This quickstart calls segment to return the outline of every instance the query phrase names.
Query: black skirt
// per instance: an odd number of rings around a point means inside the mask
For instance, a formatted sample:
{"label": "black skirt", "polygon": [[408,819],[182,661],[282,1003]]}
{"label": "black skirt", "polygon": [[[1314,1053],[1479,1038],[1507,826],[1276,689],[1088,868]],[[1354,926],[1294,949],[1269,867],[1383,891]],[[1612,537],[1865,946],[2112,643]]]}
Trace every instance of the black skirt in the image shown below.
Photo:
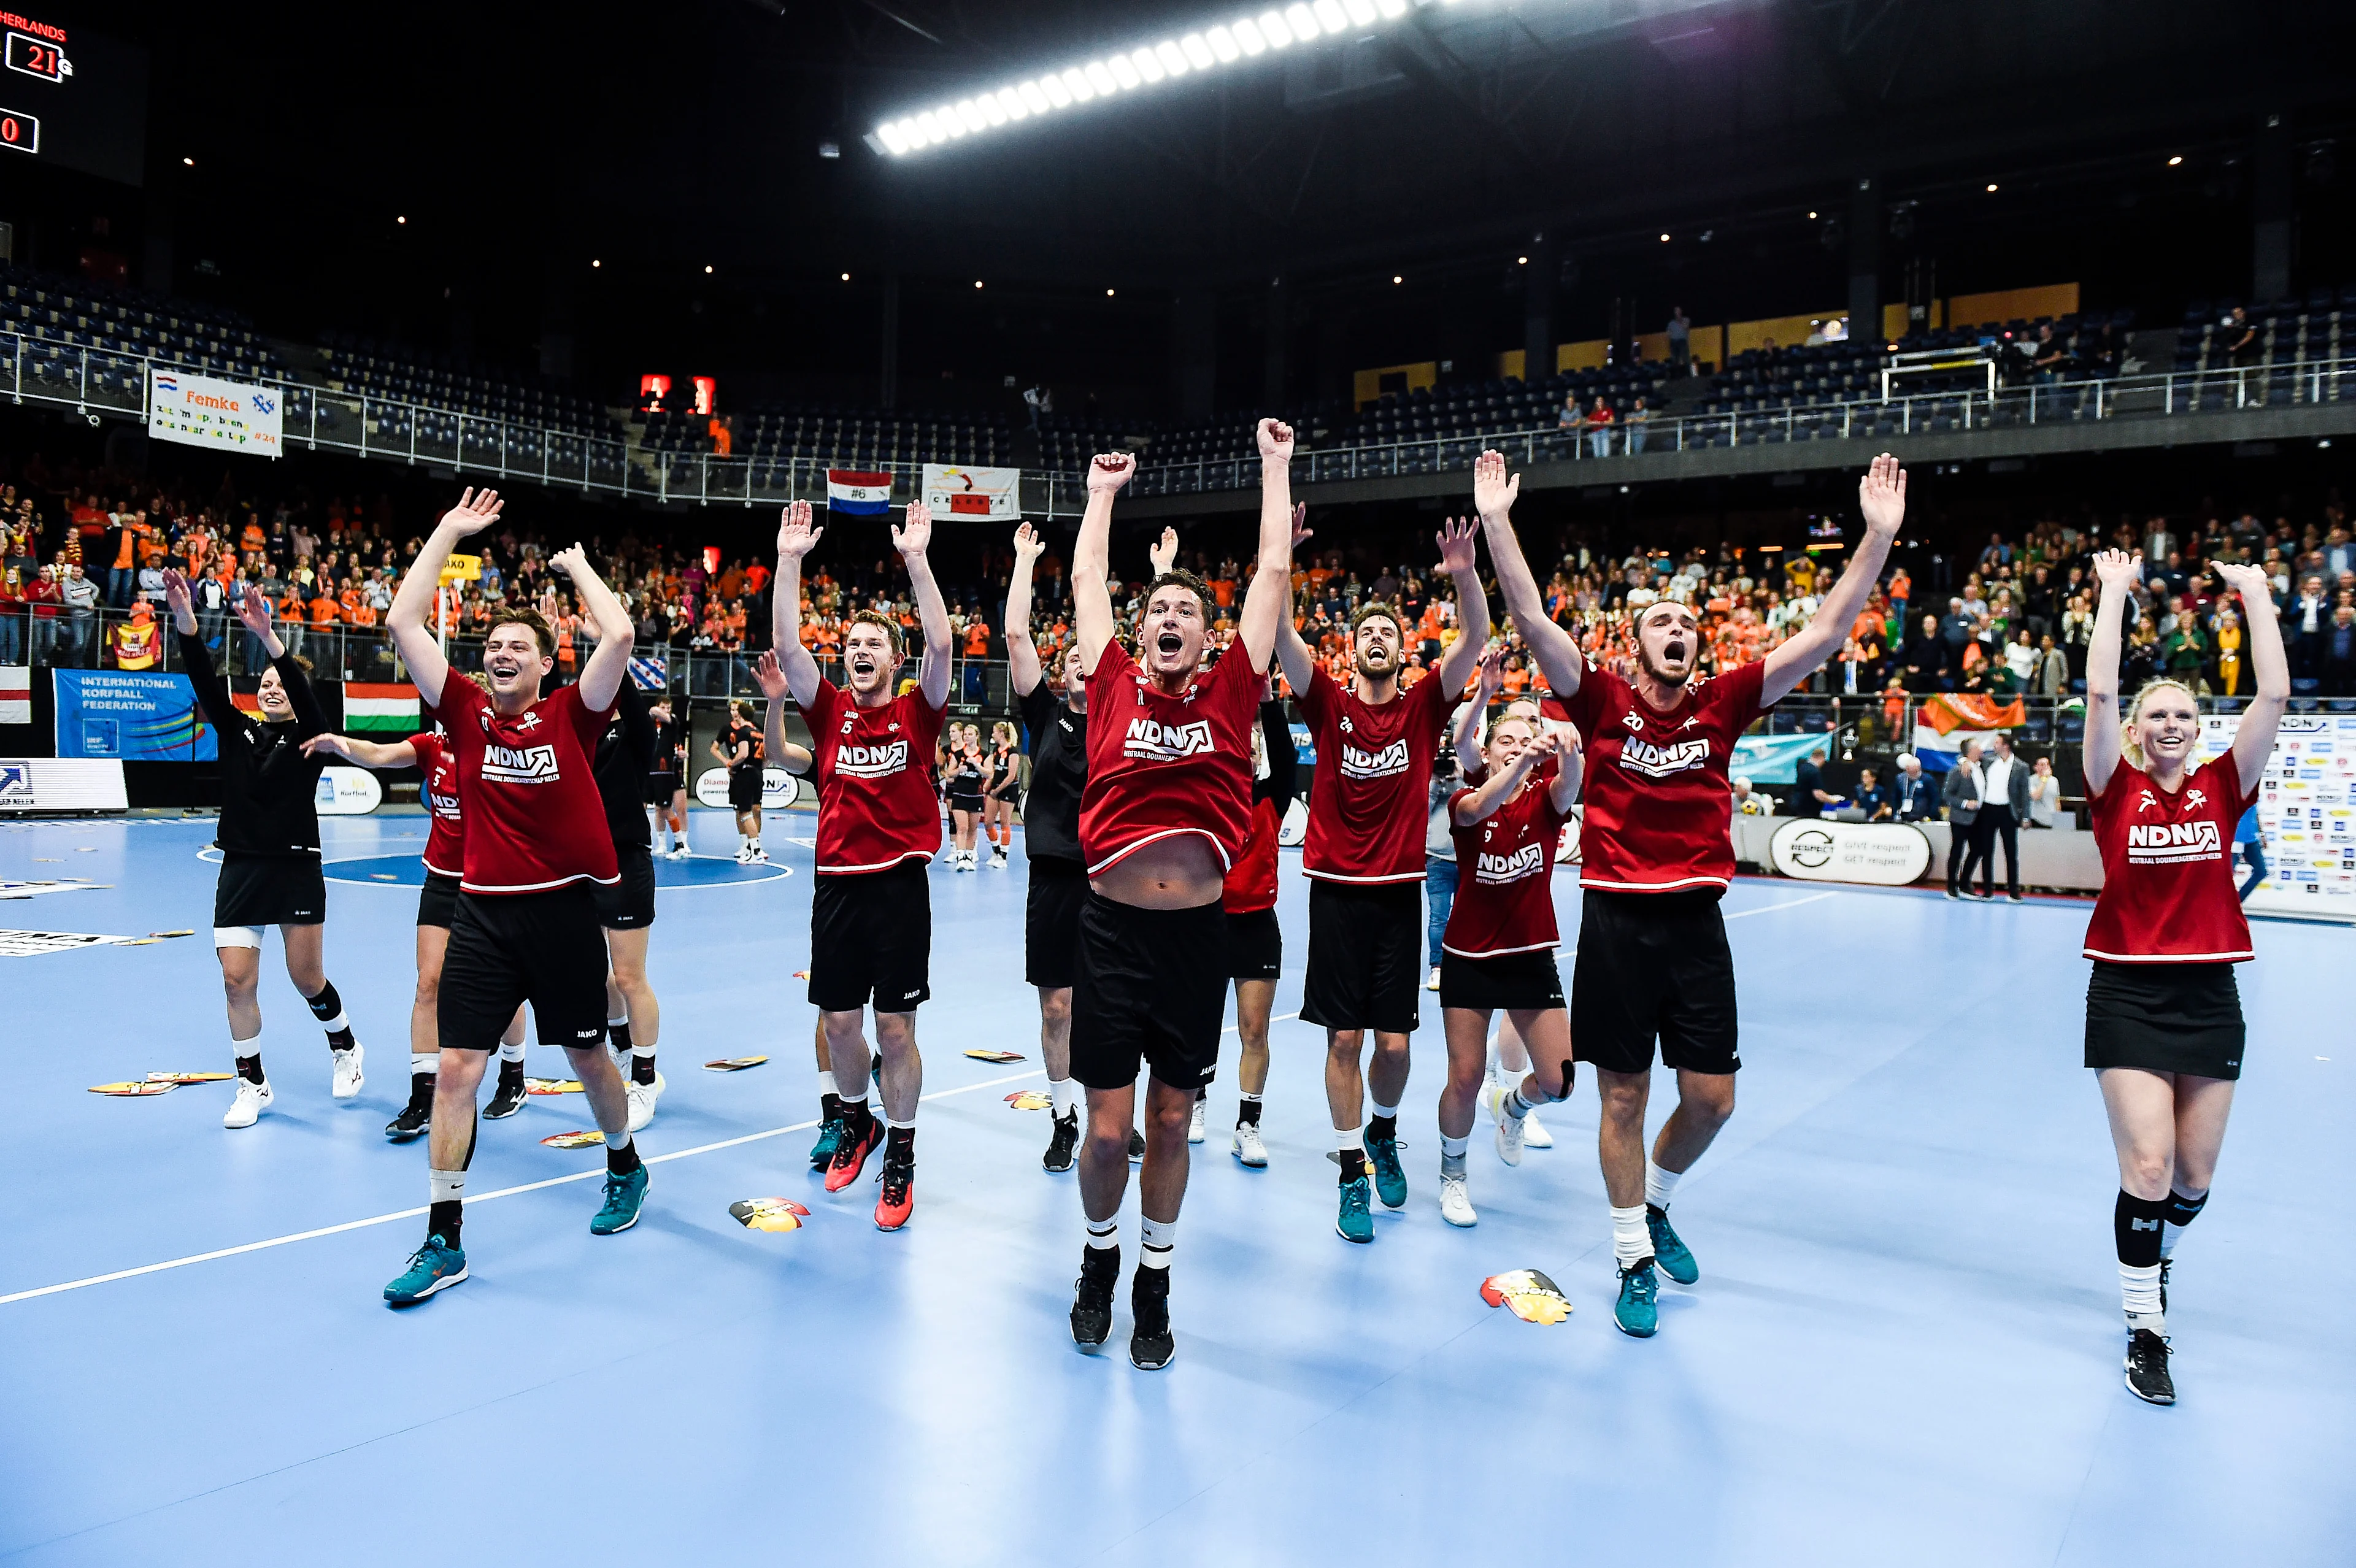
{"label": "black skirt", "polygon": [[2239,1079],[2246,1035],[2233,963],[2126,964],[2094,961],[2087,995],[2084,1056],[2087,1068],[2132,1068],[2232,1081]]}

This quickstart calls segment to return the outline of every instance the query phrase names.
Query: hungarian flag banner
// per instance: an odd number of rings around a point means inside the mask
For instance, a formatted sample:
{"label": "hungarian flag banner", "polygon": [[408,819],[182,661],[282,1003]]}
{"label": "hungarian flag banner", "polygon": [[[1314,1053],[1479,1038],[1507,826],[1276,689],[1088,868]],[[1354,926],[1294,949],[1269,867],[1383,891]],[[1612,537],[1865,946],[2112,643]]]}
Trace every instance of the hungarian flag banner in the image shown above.
{"label": "hungarian flag banner", "polygon": [[1940,693],[1925,698],[1921,706],[1917,720],[1943,735],[1960,730],[1982,731],[2019,728],[2026,723],[2025,703],[2018,697],[2004,704],[1984,694]]}
{"label": "hungarian flag banner", "polygon": [[830,510],[850,515],[881,516],[888,512],[894,480],[889,473],[829,468],[828,473],[828,503]]}
{"label": "hungarian flag banner", "polygon": [[414,687],[406,683],[393,684],[345,682],[344,687],[344,727],[349,732],[362,734],[390,734],[406,737],[422,730],[420,695]]}

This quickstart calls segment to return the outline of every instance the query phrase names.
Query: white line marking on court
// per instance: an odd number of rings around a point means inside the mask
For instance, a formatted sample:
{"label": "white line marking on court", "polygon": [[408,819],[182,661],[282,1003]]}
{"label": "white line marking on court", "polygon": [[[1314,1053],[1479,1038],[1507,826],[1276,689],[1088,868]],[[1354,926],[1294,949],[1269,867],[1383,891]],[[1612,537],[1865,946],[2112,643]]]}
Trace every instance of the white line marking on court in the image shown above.
{"label": "white line marking on court", "polygon": [[[426,1214],[427,1209],[422,1206],[346,1222],[0,1296],[0,1306],[380,1225]],[[645,1156],[645,1164],[651,1165],[691,1157],[814,1127],[819,1124],[814,1119],[669,1153]],[[604,1168],[596,1168],[467,1197],[463,1201],[470,1205],[605,1176]],[[1038,1075],[1044,1069],[1035,1069],[921,1095],[921,1104]]]}
{"label": "white line marking on court", "polygon": [[1737,912],[1724,916],[1725,920],[1730,920],[1798,907],[1838,896],[1837,891],[1826,891],[1810,896],[1774,904]]}

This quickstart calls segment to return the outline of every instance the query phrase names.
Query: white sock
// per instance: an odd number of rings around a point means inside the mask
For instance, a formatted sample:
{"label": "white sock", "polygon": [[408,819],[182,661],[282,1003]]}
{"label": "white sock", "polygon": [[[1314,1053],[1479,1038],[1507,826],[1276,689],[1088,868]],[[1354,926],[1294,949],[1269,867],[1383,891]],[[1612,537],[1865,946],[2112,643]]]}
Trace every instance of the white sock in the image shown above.
{"label": "white sock", "polygon": [[[2153,1327],[2155,1331],[2162,1331],[2155,1326],[2161,1314],[2158,1264],[2139,1267],[2120,1264],[2119,1268],[2124,1309],[2135,1327]],[[2147,1318],[2153,1321],[2137,1323],[2137,1318]]]}
{"label": "white sock", "polygon": [[650,1040],[634,1040],[630,1055],[634,1061],[640,1060],[652,1061],[658,1053],[658,1042]]}
{"label": "white sock", "polygon": [[1395,1105],[1384,1105],[1380,1104],[1374,1104],[1371,1108],[1374,1116],[1379,1118],[1387,1117],[1396,1119],[1398,1107]]}
{"label": "white sock", "polygon": [[616,1132],[605,1132],[605,1145],[610,1150],[622,1150],[629,1148],[633,1136],[626,1130]]}
{"label": "white sock", "polygon": [[1648,1206],[1666,1210],[1675,1189],[1684,1173],[1658,1167],[1648,1157],[1646,1164],[1645,1189],[1645,1201]]}
{"label": "white sock", "polygon": [[1110,1250],[1119,1248],[1120,1219],[1117,1216],[1101,1221],[1087,1221],[1087,1247],[1094,1250]]}
{"label": "white sock", "polygon": [[424,1075],[436,1073],[438,1070],[438,1055],[412,1052],[410,1069],[412,1075]]}
{"label": "white sock", "polygon": [[860,1112],[863,1113],[868,1110],[869,1090],[863,1086],[856,1094],[838,1091],[839,1097],[847,1113],[854,1107]]}
{"label": "white sock", "polygon": [[1443,1177],[1462,1178],[1465,1173],[1465,1159],[1470,1137],[1451,1137],[1443,1134],[1440,1139],[1441,1147],[1440,1170]]}
{"label": "white sock", "polygon": [[462,1200],[466,1179],[466,1172],[429,1169],[429,1184],[430,1202]]}
{"label": "white sock", "polygon": [[1640,1205],[1629,1208],[1613,1208],[1610,1210],[1613,1236],[1614,1262],[1622,1269],[1631,1267],[1653,1253],[1644,1207]]}
{"label": "white sock", "polygon": [[498,1053],[502,1063],[521,1063],[526,1060],[527,1041],[501,1042]]}
{"label": "white sock", "polygon": [[834,1074],[830,1070],[820,1070],[818,1074],[819,1086],[821,1095],[839,1095]]}
{"label": "white sock", "polygon": [[893,1119],[887,1115],[884,1119],[884,1124],[887,1129],[895,1130],[913,1130],[916,1125],[913,1116],[904,1120]]}
{"label": "white sock", "polygon": [[1081,1097],[1080,1088],[1076,1080],[1067,1077],[1063,1079],[1050,1079],[1051,1115],[1057,1120],[1061,1120],[1076,1112]]}
{"label": "white sock", "polygon": [[1364,1153],[1363,1126],[1355,1125],[1347,1129],[1336,1130],[1337,1146],[1340,1150],[1346,1151],[1355,1150]]}
{"label": "white sock", "polygon": [[1169,1268],[1174,1243],[1176,1221],[1162,1221],[1141,1217],[1141,1267],[1165,1269]]}

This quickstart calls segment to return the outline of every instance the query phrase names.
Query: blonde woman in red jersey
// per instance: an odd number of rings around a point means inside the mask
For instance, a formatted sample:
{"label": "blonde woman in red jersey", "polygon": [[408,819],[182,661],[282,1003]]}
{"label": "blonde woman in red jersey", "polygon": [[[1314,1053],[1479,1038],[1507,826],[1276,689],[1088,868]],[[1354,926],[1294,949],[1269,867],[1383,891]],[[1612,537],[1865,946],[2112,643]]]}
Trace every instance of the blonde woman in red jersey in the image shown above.
{"label": "blonde woman in red jersey", "polygon": [[2088,652],[2083,773],[2105,879],[2087,931],[2083,954],[2094,962],[2086,1001],[2085,1066],[2097,1072],[2121,1173],[2114,1221],[2127,1330],[2124,1381],[2136,1396],[2158,1405],[2175,1403],[2165,1319],[2166,1290],[2173,1243],[2205,1205],[2242,1065],[2245,1030],[2232,965],[2254,956],[2232,870],[2235,826],[2254,799],[2291,688],[2286,661],[2263,567],[2215,561],[2210,570],[2244,602],[2256,688],[2225,756],[2195,763],[2202,723],[2192,692],[2172,680],[2147,683],[2121,719],[2118,685],[2125,610],[2142,560],[2111,549],[2094,558],[2100,596]]}
{"label": "blonde woman in red jersey", "polygon": [[[1509,509],[1519,490],[1497,452],[1476,461],[1473,487],[1502,595],[1554,695],[1585,741],[1587,794],[1580,825],[1582,912],[1573,977],[1571,1031],[1577,1058],[1596,1067],[1602,1104],[1599,1140],[1621,1286],[1614,1323],[1633,1338],[1657,1331],[1657,1268],[1682,1285],[1698,1279],[1697,1264],[1666,1219],[1673,1189],[1731,1114],[1739,1057],[1735,974],[1719,904],[1736,868],[1727,822],[1731,750],[1740,731],[1827,659],[1862,607],[1905,515],[1905,474],[1887,453],[1876,459],[1858,485],[1866,532],[1815,619],[1761,660],[1705,681],[1695,678],[1703,649],[1698,619],[1686,603],[1664,600],[1644,607],[1636,624],[1633,679],[1590,667],[1569,635],[1551,621],[1512,529]],[[1644,1132],[1656,1041],[1661,1060],[1677,1072],[1679,1103],[1647,1156]]]}

